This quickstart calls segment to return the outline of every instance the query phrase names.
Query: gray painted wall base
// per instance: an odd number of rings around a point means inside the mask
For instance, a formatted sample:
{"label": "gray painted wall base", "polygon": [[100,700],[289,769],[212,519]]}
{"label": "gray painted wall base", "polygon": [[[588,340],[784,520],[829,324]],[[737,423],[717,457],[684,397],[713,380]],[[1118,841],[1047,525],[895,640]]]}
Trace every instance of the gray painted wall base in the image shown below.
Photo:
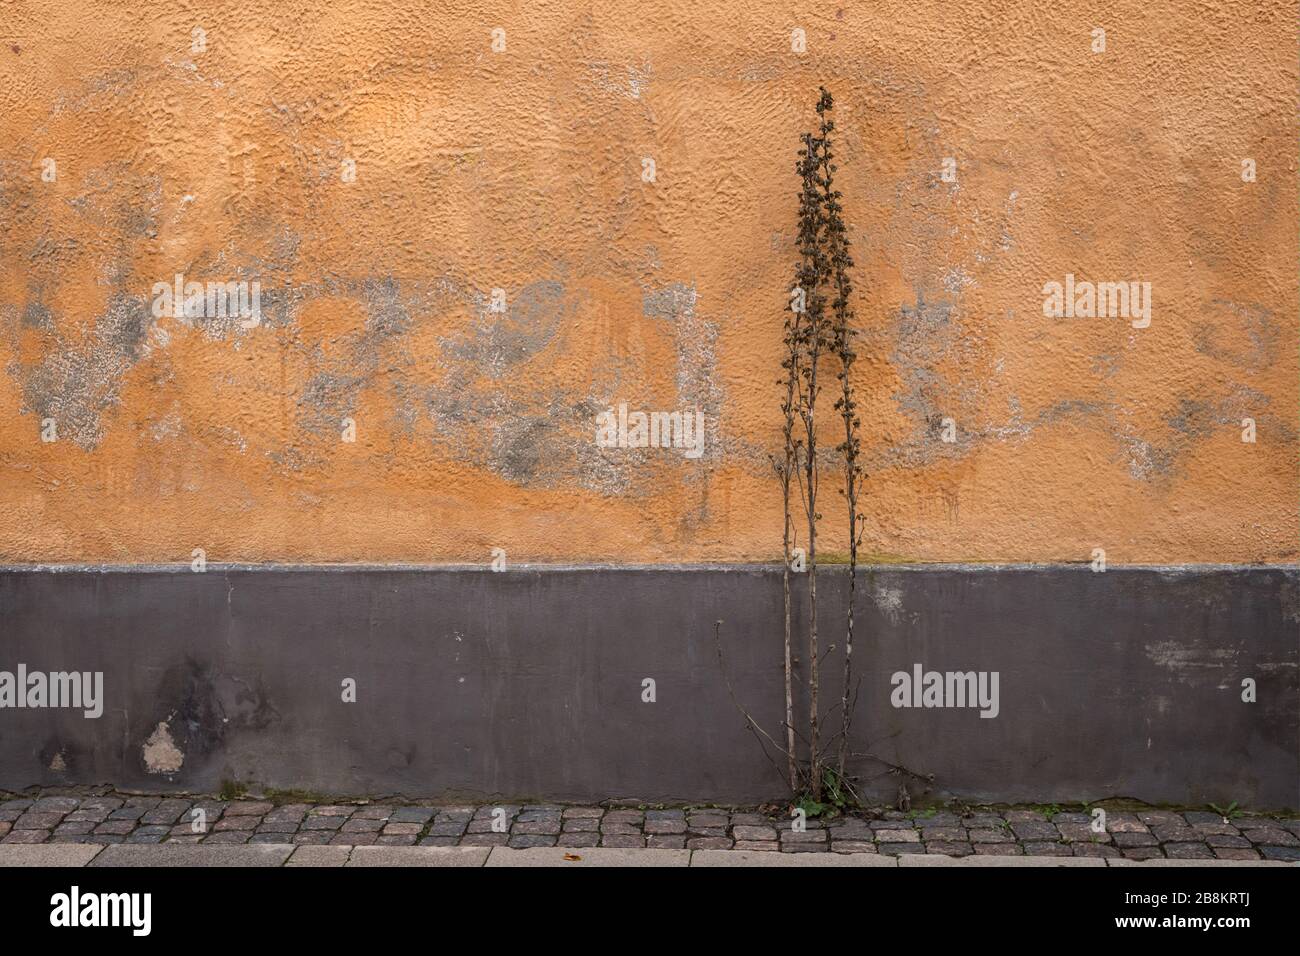
{"label": "gray painted wall base", "polygon": [[[730,700],[713,635],[720,618],[724,670],[739,702],[777,737],[782,706],[780,569],[762,567],[683,569],[231,569],[155,570],[0,570],[0,671],[103,671],[105,707],[99,720],[68,709],[0,709],[0,789],[87,783],[156,790],[213,791],[226,779],[340,795],[385,794],[441,798],[754,802],[784,796],[783,782]],[[1157,802],[1295,809],[1300,803],[1300,572],[1292,568],[1125,569],[944,567],[879,569],[859,577],[855,669],[860,678],[853,749],[934,777],[930,788],[908,783],[917,800],[957,797],[974,802],[1064,802],[1122,796]],[[998,715],[987,719],[971,708],[892,707],[891,674],[924,670],[999,672]],[[818,574],[823,646],[841,643],[847,573],[839,567]],[[858,757],[853,765],[868,793],[892,802],[900,782],[879,760]],[[823,664],[823,703],[838,701],[842,660],[837,649]],[[356,680],[357,702],[341,701],[345,678]],[[796,576],[796,616],[801,615],[806,576]],[[1246,677],[1256,681],[1256,703],[1241,700]],[[646,678],[655,681],[655,702],[642,701]]]}

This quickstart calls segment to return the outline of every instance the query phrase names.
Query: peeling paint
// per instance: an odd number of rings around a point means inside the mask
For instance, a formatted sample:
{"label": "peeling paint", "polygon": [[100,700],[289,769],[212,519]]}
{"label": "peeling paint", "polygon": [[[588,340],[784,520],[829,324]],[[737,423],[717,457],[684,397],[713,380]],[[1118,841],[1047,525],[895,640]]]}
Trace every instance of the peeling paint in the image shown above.
{"label": "peeling paint", "polygon": [[142,756],[147,772],[154,774],[170,774],[179,772],[184,762],[184,755],[177,747],[171,736],[168,723],[164,721],[159,723],[142,748]]}

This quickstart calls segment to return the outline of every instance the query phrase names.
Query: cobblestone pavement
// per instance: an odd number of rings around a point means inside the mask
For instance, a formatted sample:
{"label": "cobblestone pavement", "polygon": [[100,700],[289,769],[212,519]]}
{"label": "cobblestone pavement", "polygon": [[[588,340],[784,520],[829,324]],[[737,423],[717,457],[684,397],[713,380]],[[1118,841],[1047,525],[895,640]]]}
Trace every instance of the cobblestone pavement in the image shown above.
{"label": "cobblestone pavement", "polygon": [[804,832],[793,831],[789,815],[771,809],[704,808],[650,809],[593,806],[519,805],[450,806],[386,803],[317,804],[108,794],[91,796],[49,795],[0,799],[0,844],[86,843],[91,844],[275,844],[359,846],[595,847],[838,853],[1065,856],[1146,859],[1300,861],[1300,819],[1248,816],[1225,817],[1209,811],[1107,810],[1105,833],[1093,833],[1088,813],[1030,809],[986,809],[966,813],[881,811],[826,820],[809,819]]}

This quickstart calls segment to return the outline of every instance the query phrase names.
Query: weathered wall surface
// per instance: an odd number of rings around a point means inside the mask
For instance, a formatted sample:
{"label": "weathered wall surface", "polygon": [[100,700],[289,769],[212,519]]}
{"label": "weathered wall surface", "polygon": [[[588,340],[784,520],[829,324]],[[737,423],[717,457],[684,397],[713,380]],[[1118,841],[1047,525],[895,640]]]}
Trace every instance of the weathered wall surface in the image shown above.
{"label": "weathered wall surface", "polygon": [[[86,783],[210,793],[227,780],[329,793],[525,799],[755,802],[784,796],[785,785],[748,730],[728,691],[769,731],[781,720],[780,572],[750,567],[724,570],[384,570],[0,571],[1,669],[103,671],[102,715],[89,720],[77,709],[7,709],[0,713],[0,785],[9,789]],[[1141,570],[927,568],[878,571],[858,589],[854,750],[880,759],[855,758],[849,767],[865,793],[892,803],[900,781],[880,760],[935,777],[930,788],[908,780],[916,800],[1071,802],[1121,796],[1176,804],[1293,808],[1300,804],[1298,645],[1300,574],[1291,569]],[[925,670],[998,673],[997,707],[895,708],[892,674]],[[842,618],[846,573],[823,574],[819,590],[826,623]],[[832,654],[823,670],[823,694],[839,698],[841,662]],[[355,701],[344,702],[343,680],[355,680]],[[1247,677],[1255,683],[1254,702],[1242,700]],[[654,680],[654,702],[645,700],[645,679]]]}
{"label": "weathered wall surface", "polygon": [[[921,560],[1085,560],[1100,545],[1111,562],[1290,561],[1297,557],[1296,2],[939,3],[608,3],[215,2],[0,2],[0,561],[185,562],[197,546],[219,561],[483,561],[499,546],[515,560],[650,561],[770,559],[779,552],[780,503],[766,457],[777,447],[779,328],[794,256],[794,151],[822,83],[838,96],[843,189],[858,257],[869,552]],[[594,415],[623,401],[633,409],[702,409],[709,429],[705,454],[596,448]],[[1126,318],[1044,318],[1042,285],[1070,274],[1087,281],[1151,282],[1151,325],[1138,330]],[[260,281],[262,323],[152,315],[152,287],[180,273],[195,281]],[[792,29],[806,30],[807,53],[791,52]],[[1257,421],[1257,443],[1240,441],[1245,417]],[[1106,52],[1092,52],[1094,26],[1106,29]],[[941,442],[942,418],[954,420],[957,441]],[[41,441],[43,419],[56,422],[58,441]],[[358,441],[339,440],[349,417]]]}

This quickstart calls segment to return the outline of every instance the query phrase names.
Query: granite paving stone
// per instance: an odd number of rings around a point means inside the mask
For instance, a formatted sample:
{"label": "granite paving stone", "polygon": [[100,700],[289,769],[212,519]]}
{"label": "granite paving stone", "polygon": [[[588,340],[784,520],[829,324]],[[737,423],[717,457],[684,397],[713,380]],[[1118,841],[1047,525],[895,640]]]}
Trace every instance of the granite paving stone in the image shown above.
{"label": "granite paving stone", "polygon": [[411,823],[426,824],[436,815],[436,809],[429,807],[399,807],[388,816],[388,823]]}
{"label": "granite paving stone", "polygon": [[1300,846],[1300,838],[1281,828],[1250,828],[1242,831],[1243,835],[1252,843],[1256,845],[1288,846],[1293,847]]}
{"label": "granite paving stone", "polygon": [[1162,844],[1166,856],[1171,859],[1213,859],[1213,854],[1204,843],[1196,842],[1169,842]]}
{"label": "granite paving stone", "polygon": [[693,837],[686,840],[686,848],[694,850],[730,849],[734,843],[731,839],[724,837]]}
{"label": "granite paving stone", "polygon": [[1059,840],[1060,832],[1054,824],[1039,819],[1039,821],[1025,821],[1013,822],[1011,828],[1016,837],[1022,841],[1032,841]]}
{"label": "granite paving stone", "polygon": [[1300,847],[1292,846],[1262,846],[1259,849],[1265,859],[1273,860],[1294,861],[1300,861]]}
{"label": "granite paving stone", "polygon": [[1132,847],[1155,846],[1158,842],[1155,836],[1145,830],[1141,832],[1113,832],[1112,837],[1115,844],[1122,847]]}
{"label": "granite paving stone", "polygon": [[13,830],[30,830],[49,829],[59,824],[64,818],[66,814],[59,811],[38,811],[33,809],[22,814],[13,824]]}
{"label": "granite paving stone", "polygon": [[354,834],[379,832],[384,827],[384,820],[371,818],[359,818],[355,816],[345,822],[340,829],[340,833],[349,833]]}
{"label": "granite paving stone", "polygon": [[209,827],[213,832],[234,831],[251,831],[255,829],[260,821],[260,817],[250,816],[235,816],[225,815]]}
{"label": "granite paving stone", "polygon": [[63,814],[76,810],[80,804],[76,798],[64,796],[49,796],[36,799],[32,804],[31,809],[36,811],[47,812],[55,812]]}
{"label": "granite paving stone", "polygon": [[1061,843],[1027,841],[1022,844],[1025,854],[1031,856],[1073,856],[1071,846]]}
{"label": "granite paving stone", "polygon": [[[173,824],[177,823],[184,812],[190,808],[190,801],[183,799],[164,799],[156,806],[145,813],[141,818],[142,823],[150,825]],[[83,809],[76,812],[81,813],[88,812]]]}
{"label": "granite paving stone", "polygon": [[966,842],[966,832],[963,828],[952,826],[926,826],[921,829],[921,838],[923,842]]}
{"label": "granite paving stone", "polygon": [[631,833],[613,833],[607,832],[601,835],[601,847],[630,848],[645,847],[645,838],[639,832]]}
{"label": "granite paving stone", "polygon": [[1261,858],[1258,851],[1254,849],[1248,849],[1213,847],[1214,856],[1219,859],[1238,860],[1256,860]]}
{"label": "granite paving stone", "polygon": [[928,854],[940,854],[950,856],[964,856],[973,854],[973,849],[970,843],[956,841],[927,841],[924,845]]}
{"label": "granite paving stone", "polygon": [[305,831],[318,830],[338,830],[346,820],[344,816],[324,815],[315,816],[309,814],[302,822],[301,829]]}
{"label": "granite paving stone", "polygon": [[1069,822],[1061,822],[1054,824],[1060,832],[1063,838],[1069,841],[1079,843],[1110,843],[1113,838],[1111,834],[1105,831],[1097,832],[1092,829],[1091,823]]}
{"label": "granite paving stone", "polygon": [[136,821],[123,819],[115,820],[110,818],[97,826],[94,832],[98,834],[105,834],[126,835],[133,831],[136,827]]}
{"label": "granite paving stone", "polygon": [[557,839],[556,846],[578,848],[599,846],[600,836],[597,832],[564,832]]}
{"label": "granite paving stone", "polygon": [[[832,852],[845,853],[878,853],[877,847],[873,842],[869,842],[853,840],[842,840],[832,839],[831,846]],[[738,848],[741,841],[737,841]]]}

